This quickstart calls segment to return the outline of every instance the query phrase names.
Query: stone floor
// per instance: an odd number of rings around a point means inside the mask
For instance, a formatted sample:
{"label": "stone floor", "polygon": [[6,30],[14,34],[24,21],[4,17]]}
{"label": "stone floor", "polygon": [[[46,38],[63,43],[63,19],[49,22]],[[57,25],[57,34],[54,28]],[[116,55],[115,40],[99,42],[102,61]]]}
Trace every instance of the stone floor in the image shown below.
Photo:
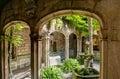
{"label": "stone floor", "polygon": [[[27,71],[19,73],[15,75],[14,76],[12,79],[31,79],[30,74],[30,70],[27,70]],[[99,61],[94,61],[94,68],[98,70],[99,72],[100,69],[100,65]],[[71,76],[73,74],[69,73],[71,74],[64,74],[64,78],[62,79],[72,79]]]}

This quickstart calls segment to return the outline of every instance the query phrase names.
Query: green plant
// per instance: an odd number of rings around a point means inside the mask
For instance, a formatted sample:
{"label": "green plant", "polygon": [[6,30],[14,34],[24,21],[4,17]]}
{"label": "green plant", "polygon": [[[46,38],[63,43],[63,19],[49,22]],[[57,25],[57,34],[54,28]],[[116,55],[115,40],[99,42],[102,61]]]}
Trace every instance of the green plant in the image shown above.
{"label": "green plant", "polygon": [[83,56],[79,56],[78,58],[77,56],[77,60],[81,66],[82,65],[84,64],[84,57]]}
{"label": "green plant", "polygon": [[7,29],[5,34],[1,34],[0,37],[1,42],[2,41],[6,41],[8,44],[8,65],[9,73],[9,77],[12,79],[12,72],[10,64],[11,63],[11,59],[15,58],[14,53],[15,55],[15,51],[14,48],[20,45],[22,41],[22,39],[21,35],[16,34],[19,32],[22,32],[23,28],[24,27],[20,24],[18,23],[16,24],[11,25],[8,29]]}
{"label": "green plant", "polygon": [[89,62],[92,58],[93,60],[95,56],[92,54],[87,53],[89,52],[85,52],[85,54],[82,54],[78,55],[77,60],[81,66],[82,65],[86,62],[84,61],[87,60],[89,64]]}
{"label": "green plant", "polygon": [[84,58],[84,59],[89,60],[94,59],[95,56],[93,54],[85,53]]}
{"label": "green plant", "polygon": [[62,72],[60,68],[55,67],[51,66],[53,67],[46,67],[41,70],[41,73],[42,79],[62,79]]}
{"label": "green plant", "polygon": [[92,68],[76,68],[73,73],[73,79],[98,79],[99,77],[99,73],[96,69]]}
{"label": "green plant", "polygon": [[75,68],[80,66],[78,61],[75,59],[67,59],[69,60],[64,60],[62,65],[61,68],[63,71],[63,72],[67,73],[72,72]]}
{"label": "green plant", "polygon": [[82,69],[77,69],[75,70],[77,74],[82,75],[80,76],[92,75],[98,75],[99,73],[96,69],[92,68],[80,68]]}

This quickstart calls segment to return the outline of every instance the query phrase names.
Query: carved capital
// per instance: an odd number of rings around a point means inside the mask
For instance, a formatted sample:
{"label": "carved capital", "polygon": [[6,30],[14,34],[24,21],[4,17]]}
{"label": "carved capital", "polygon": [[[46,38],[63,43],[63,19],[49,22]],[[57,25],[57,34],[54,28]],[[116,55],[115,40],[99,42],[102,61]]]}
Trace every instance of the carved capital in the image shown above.
{"label": "carved capital", "polygon": [[42,36],[37,34],[38,33],[32,33],[31,35],[30,33],[31,40],[41,41],[42,40]]}
{"label": "carved capital", "polygon": [[43,39],[46,39],[44,40],[49,39],[50,39],[50,35],[49,34],[45,34],[43,37]]}
{"label": "carved capital", "polygon": [[101,38],[103,40],[108,40],[108,29],[102,29],[101,32],[102,33]]}

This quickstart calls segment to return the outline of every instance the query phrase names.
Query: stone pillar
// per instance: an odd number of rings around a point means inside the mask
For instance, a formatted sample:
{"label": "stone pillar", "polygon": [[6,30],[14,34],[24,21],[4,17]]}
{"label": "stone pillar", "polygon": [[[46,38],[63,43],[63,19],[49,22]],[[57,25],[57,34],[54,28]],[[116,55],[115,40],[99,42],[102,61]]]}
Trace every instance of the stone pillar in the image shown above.
{"label": "stone pillar", "polygon": [[69,37],[65,37],[65,60],[69,59]]}
{"label": "stone pillar", "polygon": [[2,42],[1,47],[2,45],[2,52],[0,52],[2,57],[2,63],[1,61],[2,65],[3,70],[2,68],[3,71],[2,72],[3,76],[2,74],[2,79],[8,79],[9,77],[9,70],[8,65],[9,67],[8,62],[8,50],[7,46],[8,46],[7,42],[3,41],[5,42]]}
{"label": "stone pillar", "polygon": [[1,74],[0,79],[3,79],[4,73],[3,75],[3,71],[2,64],[3,66],[2,61],[3,63],[2,58],[2,45],[0,40],[0,76]]}
{"label": "stone pillar", "polygon": [[100,57],[101,55],[100,59],[101,61],[100,66],[101,74],[100,72],[101,78],[102,79],[109,79],[107,77],[108,69],[107,71],[108,67],[108,50],[105,49],[108,49],[108,40],[103,38],[99,41],[101,42],[100,45]]}
{"label": "stone pillar", "polygon": [[[99,79],[109,79],[107,76],[108,72],[107,68],[108,70],[108,29],[102,29],[101,31],[102,35],[100,39],[101,39],[100,42],[100,61],[101,59],[100,68],[100,72],[101,70],[100,75],[101,78]],[[111,56],[112,56],[112,55],[111,54]]]}
{"label": "stone pillar", "polygon": [[[104,62],[106,62],[106,69],[104,71],[105,73],[106,71],[107,77],[103,79],[119,79],[120,77],[120,22],[119,24],[120,20],[119,18],[119,20],[118,20],[113,21],[112,19],[110,26],[112,27],[108,29],[108,40],[105,42],[104,40],[104,44],[105,43],[107,43],[108,47],[107,54],[103,54],[105,55],[104,56],[106,55],[106,59],[105,56],[104,58]],[[115,22],[115,26],[114,24]],[[103,52],[105,53],[107,52]]]}
{"label": "stone pillar", "polygon": [[0,79],[8,79],[8,64],[7,59],[9,59],[5,57],[7,57],[6,54],[8,53],[5,53],[5,42],[4,44],[1,40],[0,42]]}
{"label": "stone pillar", "polygon": [[77,54],[80,50],[80,43],[79,45],[80,41],[78,36],[77,39]]}
{"label": "stone pillar", "polygon": [[40,75],[41,73],[40,72],[42,65],[42,41],[41,37],[42,39],[41,35],[38,40],[38,71],[39,69],[38,74],[38,79],[41,79]]}
{"label": "stone pillar", "polygon": [[81,53],[82,47],[82,41],[80,37],[77,37],[77,53]]}
{"label": "stone pillar", "polygon": [[43,44],[45,44],[44,47],[44,53],[43,53],[45,58],[44,59],[45,66],[49,66],[49,59],[50,47],[50,35],[49,34],[45,34],[44,38],[43,39],[45,43]]}
{"label": "stone pillar", "polygon": [[41,53],[39,47],[41,43],[40,42],[39,36],[36,34],[31,34],[31,79],[40,79],[40,69],[41,57]]}

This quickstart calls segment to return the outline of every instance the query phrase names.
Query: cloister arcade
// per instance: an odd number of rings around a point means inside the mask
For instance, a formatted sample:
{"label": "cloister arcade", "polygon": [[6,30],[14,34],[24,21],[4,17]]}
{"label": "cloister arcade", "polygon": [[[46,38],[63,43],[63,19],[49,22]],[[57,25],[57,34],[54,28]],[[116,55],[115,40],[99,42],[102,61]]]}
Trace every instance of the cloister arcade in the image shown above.
{"label": "cloister arcade", "polygon": [[[62,32],[57,30],[58,31],[47,32],[43,30],[44,25],[50,20],[55,17],[57,17],[70,14],[75,14],[88,16],[97,19],[100,25],[101,34],[100,37],[101,46],[100,49],[100,79],[119,79],[120,77],[119,73],[120,71],[119,65],[120,63],[120,56],[119,58],[120,52],[120,45],[120,28],[120,15],[118,15],[120,12],[119,10],[120,2],[119,0],[49,0],[10,0],[12,1],[7,1],[5,5],[0,8],[0,35],[6,32],[6,30],[11,24],[18,23],[22,24],[22,25],[28,28],[30,29],[24,32],[28,36],[24,36],[23,35],[24,39],[23,43],[25,40],[29,40],[29,44],[25,46],[30,49],[30,51],[25,53],[28,53],[29,57],[28,58],[29,63],[25,64],[24,66],[30,65],[30,69],[31,79],[40,79],[40,72],[42,65],[43,67],[42,62],[44,62],[46,67],[47,66],[49,65],[48,58],[49,50],[51,46],[50,37],[58,33],[63,37],[65,49],[64,48],[65,54],[65,59],[69,58],[69,48],[75,48],[69,46],[70,44],[68,39],[75,39],[75,43],[77,41],[76,49],[75,52],[82,51],[79,49],[82,49],[80,45],[78,44],[82,43],[78,40],[82,38],[76,37],[78,36],[75,32],[67,33]],[[7,46],[5,41],[0,41],[0,79],[8,79],[8,72],[9,72],[7,59],[8,61],[8,53],[6,52],[6,48]],[[21,62],[25,61],[27,60],[21,60]],[[55,47],[55,42],[53,42]],[[28,37],[29,39],[24,38]],[[44,45],[43,42],[43,38],[44,40]],[[19,51],[19,47],[18,50],[16,51]],[[67,32],[69,31],[64,31]],[[26,50],[22,51],[23,52]],[[44,51],[45,53],[42,52]]]}
{"label": "cloister arcade", "polygon": [[[35,77],[40,77],[40,72],[39,72],[42,67],[47,66],[53,65],[57,65],[61,64],[62,60],[66,60],[70,58],[76,58],[79,52],[80,54],[83,51],[82,46],[82,38],[81,34],[76,31],[75,29],[70,29],[66,24],[65,27],[60,28],[58,27],[52,26],[49,28],[48,29],[47,23],[48,19],[45,24],[44,22],[41,29],[38,29],[39,33],[40,34],[36,36],[36,35],[31,36],[31,35],[29,36],[31,30],[30,29],[28,24],[23,21],[12,21],[7,24],[4,29],[6,34],[6,29],[12,26],[13,25],[18,23],[22,25],[23,26],[23,30],[22,33],[18,33],[18,35],[22,36],[23,40],[22,39],[22,43],[19,47],[15,48],[15,54],[16,52],[15,58],[12,59],[10,65],[12,70],[12,74],[15,75],[20,73],[24,71],[25,72],[19,75],[22,77],[29,75],[32,76],[33,72],[32,70],[36,69],[37,70],[33,73],[37,73],[39,75]],[[6,78],[9,77],[9,73],[8,75],[9,70],[8,65],[9,67],[8,58],[7,60],[8,55],[6,50],[9,50],[5,48],[6,49],[2,49],[6,52],[4,55],[6,59],[3,60],[5,61],[4,63],[6,66],[5,71],[6,75],[7,73]],[[33,59],[31,58],[35,58],[34,63],[37,63],[33,65],[36,67],[34,68],[32,68],[32,64]],[[54,57],[56,56],[59,61],[55,61],[51,58]],[[4,43],[3,46],[6,47],[9,45],[5,42],[2,43]],[[17,78],[17,76],[14,76],[14,78]],[[37,53],[36,55],[31,55],[34,54]],[[68,12],[67,10],[64,12]],[[36,37],[36,40],[34,40],[35,39]],[[36,53],[31,53],[34,52]],[[26,69],[25,71],[23,70]],[[33,39],[34,41],[33,43]],[[35,44],[35,48],[34,46]],[[31,72],[31,75],[30,74]],[[26,75],[23,75],[24,74]],[[24,76],[21,76],[22,75]]]}

